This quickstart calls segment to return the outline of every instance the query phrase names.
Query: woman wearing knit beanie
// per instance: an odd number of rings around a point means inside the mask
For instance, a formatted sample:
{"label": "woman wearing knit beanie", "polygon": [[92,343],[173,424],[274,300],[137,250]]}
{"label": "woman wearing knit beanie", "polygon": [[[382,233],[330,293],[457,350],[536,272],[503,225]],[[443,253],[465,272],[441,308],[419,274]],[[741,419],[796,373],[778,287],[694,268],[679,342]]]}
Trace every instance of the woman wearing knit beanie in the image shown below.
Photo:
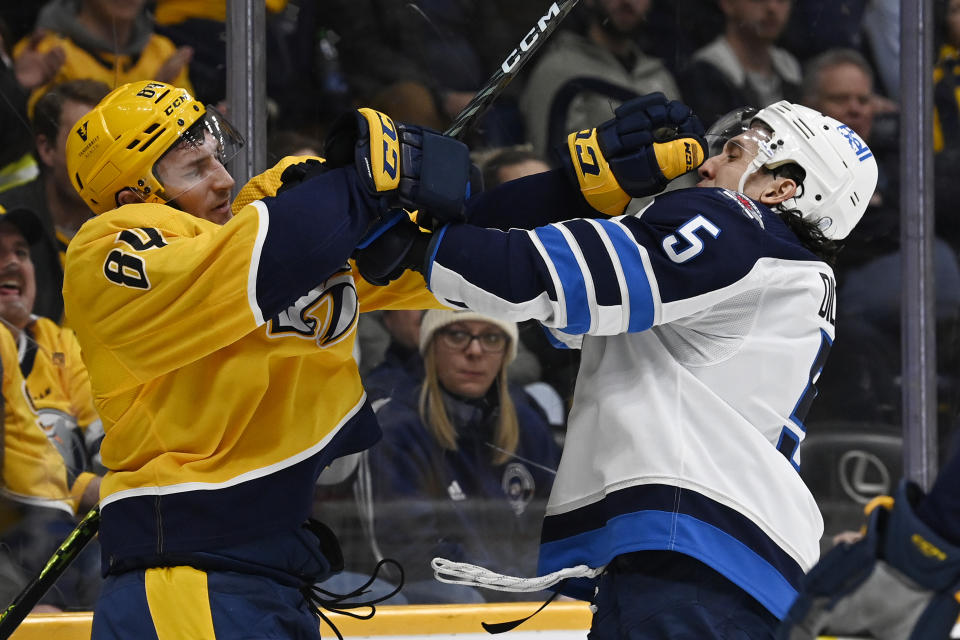
{"label": "woman wearing knit beanie", "polygon": [[410,603],[484,601],[479,592],[434,581],[429,563],[436,556],[499,567],[504,572],[534,572],[540,523],[559,455],[547,423],[527,394],[507,383],[507,365],[516,357],[518,336],[516,324],[468,311],[432,310],[424,314],[420,335],[420,351],[424,358],[425,378],[416,393],[398,394],[376,408],[385,438],[371,450],[365,467],[368,510],[376,557],[393,557],[403,565],[406,577],[403,593]]}

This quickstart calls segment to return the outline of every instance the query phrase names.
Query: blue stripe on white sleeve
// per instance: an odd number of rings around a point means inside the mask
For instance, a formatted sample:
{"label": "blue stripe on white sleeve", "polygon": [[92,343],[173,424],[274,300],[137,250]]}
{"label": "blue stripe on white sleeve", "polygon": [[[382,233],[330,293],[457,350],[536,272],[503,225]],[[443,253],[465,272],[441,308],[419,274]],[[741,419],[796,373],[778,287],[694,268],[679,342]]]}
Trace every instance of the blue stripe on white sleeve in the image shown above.
{"label": "blue stripe on white sleeve", "polygon": [[618,306],[622,303],[621,290],[609,250],[604,244],[599,234],[599,230],[588,220],[581,219],[565,222],[560,225],[571,234],[583,255],[588,256],[587,261],[588,270],[592,278],[595,304],[599,307],[613,307]]}
{"label": "blue stripe on white sleeve", "polygon": [[471,309],[515,320],[535,319],[568,335],[608,335],[648,329],[655,322],[658,297],[645,251],[618,221],[589,219],[569,221],[532,230],[512,230],[506,233],[467,225],[452,225],[444,228],[445,235],[432,245],[428,273],[428,286],[440,299],[463,302]]}
{"label": "blue stripe on white sleeve", "polygon": [[654,299],[648,276],[648,271],[639,246],[627,232],[618,224],[609,220],[596,220],[606,233],[612,244],[626,283],[629,299],[629,319],[626,331],[637,332],[649,329],[654,324]]}
{"label": "blue stripe on white sleeve", "polygon": [[587,333],[591,327],[590,300],[583,272],[574,252],[561,231],[552,225],[534,230],[557,274],[558,284],[562,288],[567,322],[563,330],[568,333]]}

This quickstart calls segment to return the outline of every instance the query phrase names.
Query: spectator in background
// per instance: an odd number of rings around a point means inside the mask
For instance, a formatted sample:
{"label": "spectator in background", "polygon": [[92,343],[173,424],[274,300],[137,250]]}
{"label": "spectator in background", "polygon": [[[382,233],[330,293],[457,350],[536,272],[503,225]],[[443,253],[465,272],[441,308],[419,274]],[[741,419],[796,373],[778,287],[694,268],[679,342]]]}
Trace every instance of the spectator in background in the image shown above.
{"label": "spectator in background", "polygon": [[[75,524],[63,459],[45,435],[24,391],[25,383],[17,363],[17,347],[9,331],[0,331],[0,361],[3,403],[3,457],[2,477],[3,491],[0,495],[0,511],[3,515],[3,525],[0,529],[0,554],[4,580],[0,586],[0,594],[8,595],[8,602],[25,586],[26,580],[38,573]],[[56,587],[46,593],[34,611],[45,612],[62,610],[66,605]],[[5,239],[0,244],[0,253],[10,250]]]}
{"label": "spectator in background", "polygon": [[0,121],[6,123],[0,129],[0,192],[28,181],[36,177],[38,171],[36,161],[32,152],[33,141],[26,115],[27,100],[31,90],[48,82],[63,63],[64,53],[62,48],[55,47],[41,54],[35,49],[38,39],[36,35],[28,41],[15,64],[7,46],[12,43],[5,24],[0,18],[0,106]]}
{"label": "spectator in background", "polygon": [[526,125],[527,137],[538,154],[545,157],[562,138],[552,139],[554,131],[565,140],[568,132],[586,128],[611,117],[615,107],[629,97],[658,91],[673,99],[679,97],[679,91],[673,77],[660,60],[643,53],[635,42],[637,35],[645,26],[645,19],[651,4],[651,0],[583,0],[589,15],[585,33],[558,31],[533,67],[520,102]]}
{"label": "spectator in background", "polygon": [[[39,12],[36,28],[44,32],[35,44],[36,52],[44,53],[59,46],[65,54],[64,62],[50,82],[32,91],[28,104],[28,112],[32,113],[34,104],[51,84],[82,78],[96,79],[115,87],[134,80],[149,79],[172,83],[189,89],[188,66],[193,51],[188,47],[176,48],[171,41],[153,31],[153,25],[145,9],[146,0],[52,0]],[[20,41],[14,50],[14,59],[19,58],[30,46],[30,41]]]}
{"label": "spectator in background", "polygon": [[718,0],[725,17],[725,28],[723,34],[694,54],[690,64],[678,77],[682,93],[693,110],[708,127],[721,116],[736,108],[746,105],[762,108],[782,99],[797,101],[800,96],[801,68],[794,56],[784,49],[774,46],[787,24],[791,8],[791,0]]}
{"label": "spectator in background", "polygon": [[410,393],[419,385],[423,378],[423,361],[419,351],[419,339],[423,310],[384,310],[379,319],[391,338],[383,355],[383,359],[363,377],[364,387],[371,401],[396,395]]}
{"label": "spectator in background", "polygon": [[110,90],[103,82],[85,79],[77,79],[53,86],[35,105],[32,122],[36,153],[41,168],[39,176],[34,180],[0,194],[0,205],[8,209],[25,208],[35,213],[42,223],[44,232],[37,241],[31,243],[31,250],[38,286],[37,297],[33,312],[59,323],[63,316],[63,303],[61,291],[63,279],[63,262],[67,245],[78,229],[92,214],[71,184],[67,175],[65,153],[66,140],[76,122],[99,102]]}
{"label": "spectator in background", "polygon": [[[78,514],[83,515],[99,501],[100,476],[104,470],[99,461],[99,445],[103,435],[103,427],[94,407],[89,378],[81,357],[79,345],[72,331],[59,327],[51,320],[35,316],[31,312],[37,289],[29,247],[45,233],[40,221],[30,210],[20,209],[0,215],[0,319],[17,344],[20,370],[26,382],[26,389],[48,441],[35,444],[44,451],[52,446],[60,455],[60,465],[70,491],[70,503]],[[87,548],[58,581],[51,598],[58,608],[91,609],[99,591],[99,549]],[[55,546],[69,534],[75,524],[72,518],[58,510],[44,510],[46,514],[44,531],[51,535],[46,544]]]}
{"label": "spectator in background", "polygon": [[377,414],[385,438],[370,450],[367,469],[372,507],[375,555],[399,560],[407,577],[403,592],[411,603],[483,601],[478,592],[434,581],[429,561],[436,556],[479,564],[513,575],[528,575],[535,570],[539,526],[559,455],[546,424],[524,393],[508,384],[506,367],[516,354],[517,325],[467,311],[427,311],[422,321],[419,344],[426,372],[419,393],[397,392],[378,408]]}

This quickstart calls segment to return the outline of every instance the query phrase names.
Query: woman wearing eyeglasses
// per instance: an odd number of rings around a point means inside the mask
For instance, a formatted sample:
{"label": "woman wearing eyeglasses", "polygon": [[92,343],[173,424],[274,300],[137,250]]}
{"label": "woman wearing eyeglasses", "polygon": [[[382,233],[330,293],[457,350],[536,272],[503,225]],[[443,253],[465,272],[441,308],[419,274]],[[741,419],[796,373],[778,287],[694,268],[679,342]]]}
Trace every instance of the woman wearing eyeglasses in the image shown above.
{"label": "woman wearing eyeglasses", "polygon": [[436,556],[484,565],[513,575],[530,575],[535,569],[541,519],[560,455],[547,423],[530,398],[520,388],[507,384],[507,365],[517,356],[517,325],[469,311],[429,310],[422,319],[419,348],[424,360],[424,379],[416,392],[397,394],[375,407],[384,435],[361,469],[362,504],[372,532],[375,556],[398,559],[406,572],[403,593],[410,603],[443,602],[481,602],[485,598],[470,588],[441,584],[433,579],[429,561]]}

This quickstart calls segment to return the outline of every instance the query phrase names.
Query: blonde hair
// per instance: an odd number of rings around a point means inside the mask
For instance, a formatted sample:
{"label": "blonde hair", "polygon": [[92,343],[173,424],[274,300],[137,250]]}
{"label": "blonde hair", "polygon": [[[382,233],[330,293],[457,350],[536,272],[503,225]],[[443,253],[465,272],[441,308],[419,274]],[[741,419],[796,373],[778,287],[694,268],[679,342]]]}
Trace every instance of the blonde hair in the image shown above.
{"label": "blonde hair", "polygon": [[[457,451],[457,438],[456,427],[452,424],[443,401],[443,393],[437,372],[435,350],[433,346],[436,342],[432,340],[424,355],[425,376],[419,399],[419,415],[426,428],[443,449]],[[516,409],[508,390],[507,373],[507,358],[503,357],[495,383],[498,387],[498,397],[499,417],[495,432],[493,445],[497,448],[492,450],[492,462],[499,465],[508,461],[516,451],[519,440],[519,426]]]}

